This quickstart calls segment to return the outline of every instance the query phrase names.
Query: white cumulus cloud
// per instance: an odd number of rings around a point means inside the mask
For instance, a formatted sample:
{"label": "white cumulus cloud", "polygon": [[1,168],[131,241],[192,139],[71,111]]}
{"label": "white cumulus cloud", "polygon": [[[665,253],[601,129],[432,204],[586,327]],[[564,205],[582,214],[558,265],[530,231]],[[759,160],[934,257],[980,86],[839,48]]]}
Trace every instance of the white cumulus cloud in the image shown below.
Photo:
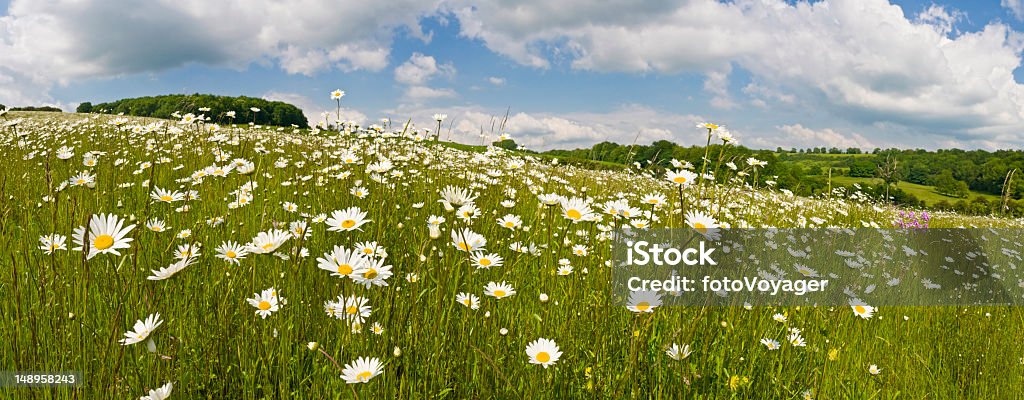
{"label": "white cumulus cloud", "polygon": [[396,81],[404,84],[413,85],[423,85],[436,76],[451,76],[455,74],[455,68],[451,63],[439,64],[434,57],[424,55],[420,53],[413,53],[406,62],[395,68],[394,73]]}
{"label": "white cumulus cloud", "polygon": [[[523,65],[545,68],[562,59],[576,69],[597,71],[670,74],[686,72],[704,74],[713,107],[728,108],[735,104],[727,93],[728,64],[747,72],[758,86],[770,87],[773,97],[760,92],[749,98],[750,104],[762,107],[787,106],[772,99],[800,98],[789,107],[809,108],[858,124],[893,123],[914,128],[918,132],[943,132],[968,142],[992,139],[1024,142],[1024,87],[1015,81],[1012,71],[1021,65],[1024,36],[997,20],[974,32],[960,32],[954,27],[964,14],[935,5],[908,16],[903,9],[884,0],[831,0],[790,4],[781,0],[649,2],[609,1],[596,4],[582,0],[527,0],[519,2],[455,3],[449,6],[460,22],[462,35],[482,41],[488,48]],[[1019,0],[1002,2],[1013,11],[1020,8]]]}
{"label": "white cumulus cloud", "polygon": [[1024,19],[1024,1],[1020,0],[1001,0],[1001,6],[1009,10],[1012,15],[1019,20]]}
{"label": "white cumulus cloud", "polygon": [[855,132],[839,132],[829,128],[817,130],[805,127],[799,124],[779,126],[776,134],[766,134],[752,138],[752,144],[766,148],[779,147],[788,148],[821,147],[852,148],[870,149],[876,147],[873,142],[860,134]]}
{"label": "white cumulus cloud", "polygon": [[38,101],[47,99],[50,87],[85,78],[114,77],[126,74],[157,72],[193,63],[241,69],[253,63],[275,63],[288,73],[311,74],[332,69],[378,71],[387,67],[393,35],[399,30],[429,41],[418,24],[421,18],[436,12],[436,4],[414,0],[401,0],[377,2],[305,0],[299,4],[274,0],[188,0],[166,1],[134,0],[12,0],[5,16],[0,17],[0,76],[21,82],[22,86],[0,92],[0,101]]}
{"label": "white cumulus cloud", "polygon": [[[505,110],[492,110],[477,106],[466,106],[442,108],[407,107],[389,111],[388,114],[408,116],[421,127],[434,129],[433,113],[446,113],[449,117],[442,128],[442,139],[449,138],[454,141],[470,144],[487,144],[496,140],[501,133],[507,133],[519,144],[531,149],[540,150],[588,147],[598,142],[609,141],[624,144],[634,143],[647,144],[659,140],[667,140],[684,144],[697,144],[701,139],[701,133],[693,128],[696,123],[705,120],[698,116],[671,113],[636,104],[629,104],[606,112],[582,112],[560,113],[534,112],[513,112],[508,115],[504,132],[497,130],[505,116]],[[482,130],[486,137],[479,136]]]}
{"label": "white cumulus cloud", "polygon": [[[301,94],[288,92],[270,91],[261,96],[263,99],[273,101],[280,101],[291,104],[301,109],[307,120],[311,126],[316,125],[325,120],[329,123],[334,124],[339,118],[337,107],[327,107],[330,103],[325,95],[325,99],[321,101],[316,101],[307,96]],[[340,111],[340,121],[352,121],[363,126],[366,126],[368,119],[367,115],[360,111],[346,107],[342,107]]]}
{"label": "white cumulus cloud", "polygon": [[417,53],[413,53],[408,60],[394,69],[394,78],[396,82],[407,86],[404,95],[405,99],[418,103],[426,100],[455,97],[457,93],[451,88],[433,88],[428,85],[433,79],[442,77],[451,79],[456,73],[455,67],[450,63],[438,63],[434,57]]}

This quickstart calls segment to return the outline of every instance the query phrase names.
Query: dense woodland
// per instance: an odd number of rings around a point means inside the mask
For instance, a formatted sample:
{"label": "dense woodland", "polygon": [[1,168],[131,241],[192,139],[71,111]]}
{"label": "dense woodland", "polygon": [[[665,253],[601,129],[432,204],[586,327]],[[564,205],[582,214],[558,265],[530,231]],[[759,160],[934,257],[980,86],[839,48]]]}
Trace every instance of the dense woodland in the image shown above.
{"label": "dense woodland", "polygon": [[[193,94],[191,95],[165,95],[123,99],[112,102],[95,104],[88,102],[81,103],[76,111],[82,113],[97,113],[120,114],[161,118],[172,118],[175,112],[184,113],[203,114],[215,123],[254,123],[262,125],[289,126],[308,127],[308,122],[301,109],[287,103],[243,96],[234,97],[203,94]],[[254,107],[260,109],[258,113],[249,110]],[[231,111],[235,112],[235,118],[228,117]],[[209,111],[200,111],[199,108],[209,108]]]}

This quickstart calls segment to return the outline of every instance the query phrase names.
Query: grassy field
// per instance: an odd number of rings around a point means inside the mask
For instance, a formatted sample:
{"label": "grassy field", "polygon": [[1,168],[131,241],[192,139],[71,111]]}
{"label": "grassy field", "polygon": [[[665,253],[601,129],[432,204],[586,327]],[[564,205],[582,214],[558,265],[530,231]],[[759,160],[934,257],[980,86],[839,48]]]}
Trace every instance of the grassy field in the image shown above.
{"label": "grassy field", "polygon": [[847,163],[849,159],[868,158],[875,156],[869,153],[855,154],[831,154],[825,153],[807,154],[784,152],[786,153],[775,153],[776,157],[783,159],[787,162],[795,164],[807,169],[818,167],[826,172],[831,166],[834,176],[848,170]]}
{"label": "grassy field", "polygon": [[[959,198],[943,195],[936,192],[933,186],[922,185],[904,181],[901,181],[896,187],[903,190],[919,199],[923,201],[929,206],[944,200],[950,203],[954,203],[962,199]],[[833,175],[832,179],[833,183],[844,185],[860,184],[863,185],[875,185],[881,183],[881,179],[877,178],[865,178]],[[971,191],[969,197],[963,200],[969,201],[977,197],[981,197],[989,201],[1000,201],[999,196]]]}
{"label": "grassy field", "polygon": [[[81,385],[54,389],[0,387],[4,398],[136,398],[171,382],[173,399],[341,398],[930,398],[1014,398],[1024,386],[1024,352],[1020,344],[1024,312],[1014,307],[879,307],[866,319],[849,307],[661,307],[650,313],[609,306],[610,232],[645,227],[688,227],[687,213],[699,212],[721,227],[890,227],[896,210],[856,199],[813,200],[746,184],[757,170],[747,165],[724,186],[681,186],[645,171],[589,170],[495,149],[476,149],[430,143],[415,132],[389,127],[345,134],[334,132],[293,133],[243,125],[236,127],[75,114],[12,113],[0,132],[0,148],[8,165],[0,173],[0,295],[0,371],[81,371]],[[931,226],[1021,227],[1022,221],[938,213]],[[784,340],[793,327],[801,331],[806,346],[792,346]],[[693,354],[671,358],[666,352],[674,344],[689,347]],[[111,214],[125,236],[99,223]],[[777,351],[760,344],[769,337],[784,342]],[[552,340],[558,348],[530,346],[541,338]],[[159,314],[156,327],[135,322]],[[66,239],[55,244],[40,241],[53,234]],[[75,237],[76,228],[88,226],[86,237]],[[370,367],[355,361],[371,357]]]}

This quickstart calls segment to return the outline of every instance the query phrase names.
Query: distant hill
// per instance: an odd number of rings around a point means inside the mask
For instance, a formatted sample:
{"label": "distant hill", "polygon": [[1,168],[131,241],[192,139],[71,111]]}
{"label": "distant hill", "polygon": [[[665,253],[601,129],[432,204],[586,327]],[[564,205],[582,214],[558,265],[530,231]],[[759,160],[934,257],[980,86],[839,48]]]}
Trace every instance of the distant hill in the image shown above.
{"label": "distant hill", "polygon": [[[300,108],[287,103],[243,96],[234,97],[203,94],[175,94],[122,99],[111,102],[94,104],[87,102],[81,103],[76,111],[82,113],[95,113],[120,114],[160,118],[175,118],[171,115],[176,112],[184,113],[203,114],[215,123],[247,123],[254,122],[261,125],[292,126],[307,127],[308,122]],[[227,116],[230,111],[235,111],[235,118]],[[250,111],[252,107],[259,108],[259,113]],[[200,111],[199,108],[209,108],[209,111]]]}

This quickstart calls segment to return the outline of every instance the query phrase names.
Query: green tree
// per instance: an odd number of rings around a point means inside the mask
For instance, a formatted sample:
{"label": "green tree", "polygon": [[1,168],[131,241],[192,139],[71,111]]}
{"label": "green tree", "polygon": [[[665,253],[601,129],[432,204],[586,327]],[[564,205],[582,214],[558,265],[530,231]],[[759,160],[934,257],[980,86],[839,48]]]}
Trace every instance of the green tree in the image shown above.
{"label": "green tree", "polygon": [[966,198],[969,194],[969,190],[967,185],[965,182],[955,179],[950,171],[947,170],[932,179],[935,186],[935,191],[940,194],[952,197],[961,198]]}
{"label": "green tree", "polygon": [[14,107],[9,110],[12,111],[29,111],[50,112],[61,112],[63,111],[59,108],[51,106],[25,106],[21,107]]}
{"label": "green tree", "polygon": [[[202,114],[219,123],[245,123],[253,121],[253,116],[249,109],[254,106],[262,110],[255,115],[255,123],[264,125],[308,127],[308,122],[301,110],[293,105],[281,102],[242,96],[236,97],[196,94],[187,95],[179,94],[122,99],[113,102],[96,104],[91,107],[93,111],[114,114],[123,113],[129,115],[162,118],[171,118],[175,112],[185,113]],[[228,111],[235,111],[238,116],[234,121],[226,117]],[[209,111],[199,111],[200,108],[209,108]]]}
{"label": "green tree", "polygon": [[77,114],[78,113],[88,113],[92,112],[93,107],[91,102],[81,102],[76,109]]}
{"label": "green tree", "polygon": [[874,177],[875,175],[876,165],[869,161],[856,161],[850,165],[849,176],[854,177]]}
{"label": "green tree", "polygon": [[913,163],[905,173],[905,179],[909,182],[925,185],[929,183],[930,175],[930,169],[923,163]]}
{"label": "green tree", "polygon": [[508,150],[518,150],[518,144],[516,144],[514,140],[510,139],[506,139],[501,141],[496,141],[492,143],[492,146]]}

